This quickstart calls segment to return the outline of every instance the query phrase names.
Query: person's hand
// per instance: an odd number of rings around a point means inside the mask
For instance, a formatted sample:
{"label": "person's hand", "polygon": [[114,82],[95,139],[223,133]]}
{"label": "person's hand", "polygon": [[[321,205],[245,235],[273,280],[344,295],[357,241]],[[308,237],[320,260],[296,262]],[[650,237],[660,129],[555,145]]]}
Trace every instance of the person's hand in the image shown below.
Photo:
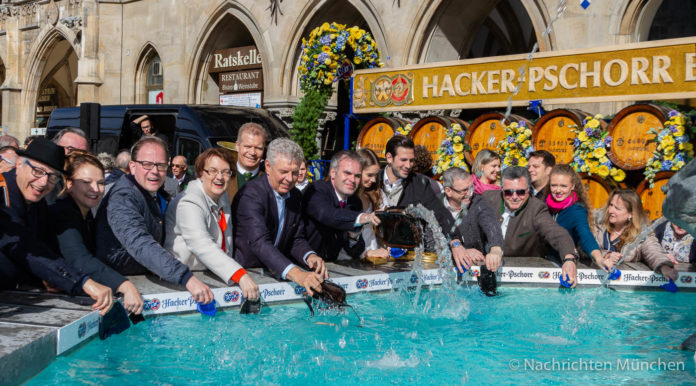
{"label": "person's hand", "polygon": [[488,270],[493,271],[497,271],[501,264],[502,258],[502,254],[497,250],[491,249],[491,250],[485,257],[485,263]]}
{"label": "person's hand", "polygon": [[110,288],[98,283],[92,279],[88,279],[84,284],[82,288],[85,293],[92,298],[96,302],[91,306],[95,310],[100,310],[100,315],[105,315],[110,310],[113,305],[113,294]]}
{"label": "person's hand", "polygon": [[308,267],[324,279],[328,278],[328,271],[325,263],[322,258],[315,254],[311,254],[307,259],[307,263]]}
{"label": "person's hand", "polygon": [[244,274],[239,281],[239,285],[242,291],[244,298],[256,301],[259,297],[259,289],[257,284],[252,279],[249,274]]}
{"label": "person's hand", "polygon": [[679,260],[678,262],[673,255],[674,254],[667,254],[667,255],[670,260],[674,265],[675,266],[677,266],[679,264]]}
{"label": "person's hand", "polygon": [[144,306],[144,302],[140,293],[132,282],[126,280],[117,288],[117,292],[123,293],[123,305],[125,309],[128,313],[141,314]]}
{"label": "person's hand", "polygon": [[[571,284],[570,288],[574,288],[577,284],[577,269],[575,261],[566,261],[562,266],[562,276],[567,282]],[[571,256],[573,255],[568,255]]]}
{"label": "person's hand", "polygon": [[201,304],[208,304],[214,300],[214,296],[212,292],[209,287],[194,276],[190,276],[192,277],[187,281],[186,285],[186,289],[191,293],[194,300],[195,301]]}
{"label": "person's hand", "polygon": [[660,267],[660,270],[663,275],[667,278],[672,280],[672,281],[676,282],[678,278],[678,273],[674,268],[669,266],[665,264]]}
{"label": "person's hand", "polygon": [[452,256],[455,262],[455,266],[459,271],[460,273],[464,273],[464,270],[469,270],[472,264],[472,262],[469,256],[466,252],[465,248],[460,245],[456,247],[452,248]]}
{"label": "person's hand", "polygon": [[286,277],[301,286],[305,288],[308,295],[312,296],[316,290],[316,292],[322,292],[321,283],[323,282],[323,278],[315,272],[306,272],[294,266],[288,273]]}
{"label": "person's hand", "polygon": [[377,215],[373,212],[371,213],[362,213],[359,217],[358,222],[361,224],[371,224],[375,226],[380,225],[381,221]]}
{"label": "person's hand", "polygon": [[608,268],[610,268],[614,265],[617,264],[622,257],[622,254],[618,252],[608,252],[604,257],[605,262],[604,263],[606,267],[609,263]]}
{"label": "person's hand", "polygon": [[381,258],[388,259],[390,255],[389,251],[384,248],[377,248],[379,249],[369,250],[365,252],[366,256],[366,257],[375,258]]}

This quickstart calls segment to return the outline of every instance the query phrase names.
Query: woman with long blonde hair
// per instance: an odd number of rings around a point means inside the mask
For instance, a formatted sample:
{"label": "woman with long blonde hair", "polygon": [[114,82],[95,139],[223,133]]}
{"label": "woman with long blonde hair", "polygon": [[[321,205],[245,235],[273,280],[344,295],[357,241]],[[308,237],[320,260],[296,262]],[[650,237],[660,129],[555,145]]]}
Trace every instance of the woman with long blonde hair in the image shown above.
{"label": "woman with long blonde hair", "polygon": [[637,193],[629,189],[618,189],[611,193],[606,205],[601,211],[594,232],[595,238],[604,252],[607,252],[604,260],[614,265],[622,258],[627,262],[641,262],[647,265],[657,273],[661,273],[669,279],[676,280],[678,276],[673,264],[664,251],[653,233],[649,234],[630,254],[625,255],[627,245],[635,241],[642,229],[649,225],[649,220],[645,214],[641,200]]}

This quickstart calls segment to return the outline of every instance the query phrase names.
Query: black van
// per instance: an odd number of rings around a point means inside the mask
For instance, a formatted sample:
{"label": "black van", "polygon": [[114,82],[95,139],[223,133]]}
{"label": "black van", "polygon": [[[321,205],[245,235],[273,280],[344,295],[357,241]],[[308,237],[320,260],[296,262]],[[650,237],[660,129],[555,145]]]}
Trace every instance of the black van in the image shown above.
{"label": "black van", "polygon": [[[261,124],[270,134],[270,139],[289,136],[287,125],[272,113],[264,109],[214,105],[105,105],[100,107],[100,133],[98,141],[92,147],[93,153],[106,152],[115,154],[121,149],[127,149],[137,140],[131,129],[131,121],[143,115],[148,115],[157,132],[165,135],[169,142],[171,155],[184,155],[192,163],[203,150],[216,146],[223,141],[236,142],[238,129],[243,123],[254,122]],[[66,127],[80,127],[80,107],[56,108],[49,117],[46,134],[51,139],[57,132]]]}

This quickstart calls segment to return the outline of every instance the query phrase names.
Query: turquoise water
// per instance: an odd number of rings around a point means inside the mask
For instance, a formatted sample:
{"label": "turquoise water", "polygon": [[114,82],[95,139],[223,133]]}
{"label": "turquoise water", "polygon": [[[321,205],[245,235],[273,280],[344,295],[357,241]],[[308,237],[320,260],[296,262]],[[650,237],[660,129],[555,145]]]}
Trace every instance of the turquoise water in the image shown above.
{"label": "turquoise water", "polygon": [[236,311],[221,312],[213,319],[194,314],[152,318],[104,341],[96,339],[67,355],[59,357],[45,370],[30,381],[31,385],[60,384],[292,384],[375,384],[586,383],[660,383],[675,384],[696,382],[694,353],[671,349],[696,330],[696,293],[622,292],[598,288],[563,292],[556,289],[501,287],[499,297],[487,298],[475,288],[460,287],[451,296],[439,289],[422,292],[416,305],[410,293],[360,294],[348,298],[363,318],[362,327],[354,314],[309,317],[305,304],[271,305],[259,315],[241,315]]}

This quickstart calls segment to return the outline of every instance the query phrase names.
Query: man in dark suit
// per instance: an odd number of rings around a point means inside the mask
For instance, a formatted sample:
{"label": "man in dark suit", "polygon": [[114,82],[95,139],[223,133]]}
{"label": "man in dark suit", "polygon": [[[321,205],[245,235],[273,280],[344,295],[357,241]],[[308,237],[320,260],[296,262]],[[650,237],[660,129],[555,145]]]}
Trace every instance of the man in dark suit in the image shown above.
{"label": "man in dark suit", "polygon": [[[234,247],[234,258],[244,267],[266,267],[277,279],[288,279],[304,287],[311,296],[314,291],[321,292],[321,282],[328,277],[326,266],[322,258],[314,252],[305,237],[301,206],[301,193],[293,187],[297,181],[300,163],[303,158],[302,149],[292,140],[285,138],[278,138],[270,143],[265,163],[267,174],[246,183],[239,191],[232,203]],[[308,272],[304,268],[313,270]]]}
{"label": "man in dark suit", "polygon": [[232,151],[236,153],[237,164],[236,165],[236,178],[231,178],[227,187],[227,191],[230,202],[232,202],[236,193],[248,182],[264,174],[260,167],[268,135],[266,130],[262,126],[257,123],[250,122],[242,125],[239,129],[236,143]]}
{"label": "man in dark suit", "polygon": [[537,198],[544,201],[549,192],[548,184],[551,170],[556,163],[555,157],[549,152],[545,150],[539,150],[530,153],[527,168],[529,172],[531,180],[531,186],[533,190],[532,194]]}
{"label": "man in dark suit", "polygon": [[501,229],[504,240],[503,249],[505,257],[524,257],[535,256],[548,257],[548,247],[553,248],[562,258],[562,270],[563,276],[568,276],[574,288],[577,282],[576,253],[573,240],[568,232],[552,218],[545,203],[535,197],[531,196],[531,180],[527,168],[516,166],[510,166],[503,171],[501,179],[502,190],[495,190],[486,191],[483,195],[496,210],[501,224]]}
{"label": "man in dark suit", "polygon": [[185,190],[189,182],[195,179],[194,177],[187,173],[188,166],[186,157],[179,155],[173,158],[170,165],[171,169],[171,176],[176,180],[177,184],[177,193]]}
{"label": "man in dark suit", "polygon": [[[421,174],[412,173],[415,162],[415,145],[411,139],[402,135],[395,135],[386,143],[385,156],[387,163],[382,176],[382,191],[383,203],[389,207],[397,206],[406,207],[411,204],[421,204],[433,212],[445,236],[449,238],[452,254],[455,261],[466,261],[464,256],[465,252],[463,247],[452,217],[441,200],[433,191],[427,177]],[[469,270],[469,265],[464,267]]]}
{"label": "man in dark suit", "polygon": [[375,214],[362,213],[362,204],[360,199],[354,195],[360,184],[362,169],[360,157],[356,152],[343,150],[335,154],[330,162],[330,181],[318,181],[310,185],[303,194],[303,207],[305,226],[308,240],[313,249],[317,251],[328,261],[336,260],[342,248],[353,258],[359,257],[365,247],[364,241],[359,237],[360,227],[365,224],[372,224],[377,225],[381,222]]}

